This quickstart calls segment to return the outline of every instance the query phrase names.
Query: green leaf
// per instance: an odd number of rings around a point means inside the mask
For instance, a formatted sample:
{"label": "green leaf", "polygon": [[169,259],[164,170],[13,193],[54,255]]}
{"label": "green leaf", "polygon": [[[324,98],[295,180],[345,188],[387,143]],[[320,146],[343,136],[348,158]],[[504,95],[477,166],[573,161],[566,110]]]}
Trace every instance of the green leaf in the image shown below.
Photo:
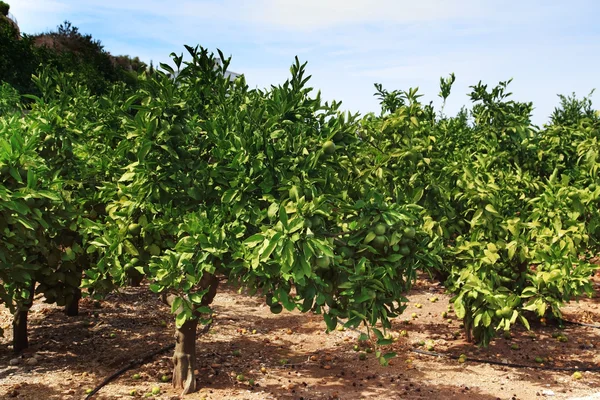
{"label": "green leaf", "polygon": [[364,243],[367,244],[374,240],[377,235],[372,231],[369,231],[364,240]]}
{"label": "green leaf", "polygon": [[416,204],[417,203],[420,201],[424,193],[424,189],[423,188],[419,188],[413,195],[413,197],[412,202]]}
{"label": "green leaf", "polygon": [[522,298],[526,298],[531,297],[537,295],[537,288],[533,287],[534,286],[531,286],[524,288],[523,291],[522,290],[521,295]]}
{"label": "green leaf", "polygon": [[263,242],[265,238],[262,234],[254,234],[248,238],[243,242],[247,247],[252,248]]}
{"label": "green leaf", "polygon": [[125,172],[118,181],[119,182],[125,182],[133,180],[136,174],[135,172]]}
{"label": "green leaf", "polygon": [[530,326],[528,320],[520,314],[519,315],[518,317],[520,321],[524,326],[527,330],[530,330]]}
{"label": "green leaf", "polygon": [[149,288],[152,292],[156,293],[160,293],[163,289],[164,288],[160,285],[155,283],[151,284],[150,284]]}
{"label": "green leaf", "polygon": [[547,305],[546,302],[540,299],[537,299],[540,301],[537,301],[537,307],[536,309],[537,315],[541,317],[541,316],[545,315],[546,309],[547,309]]}
{"label": "green leaf", "polygon": [[512,260],[515,254],[517,246],[517,242],[516,241],[512,241],[506,245],[506,247],[508,254],[509,260]]}
{"label": "green leaf", "polygon": [[384,339],[384,335],[379,329],[375,328],[372,329],[372,330],[375,335],[376,336],[378,340],[380,340]]}
{"label": "green leaf", "polygon": [[188,317],[187,313],[184,311],[183,311],[176,315],[176,324],[177,328],[181,328],[186,321],[187,321]]}
{"label": "green leaf", "polygon": [[190,293],[188,296],[189,299],[192,303],[197,304],[201,304],[203,297],[203,293],[199,293],[195,292],[197,293]]}
{"label": "green leaf", "polygon": [[498,213],[495,208],[491,204],[487,204],[485,207],[485,210],[493,214],[498,214]]}
{"label": "green leaf", "polygon": [[290,240],[286,240],[285,246],[283,247],[282,258],[282,272],[288,272],[294,264],[295,258],[295,250],[293,242]]}
{"label": "green leaf", "polygon": [[462,295],[461,297],[455,300],[453,304],[456,315],[459,319],[465,318],[466,312],[464,305],[462,301]]}
{"label": "green leaf", "polygon": [[129,254],[133,256],[139,256],[139,252],[135,246],[129,240],[125,240],[123,243],[124,247],[125,247],[125,251]]}
{"label": "green leaf", "polygon": [[17,182],[22,183],[22,178],[19,173],[18,170],[11,166],[9,169],[9,172],[10,174]]}
{"label": "green leaf", "polygon": [[267,244],[265,248],[260,252],[260,262],[264,262],[268,260],[271,254],[279,243],[279,241],[282,237],[282,233],[281,232],[277,232],[271,239],[265,241]]}
{"label": "green leaf", "polygon": [[284,205],[282,204],[280,207],[279,211],[279,215],[280,221],[285,229],[287,230],[289,229],[288,224],[288,218],[286,210]]}
{"label": "green leaf", "polygon": [[38,193],[37,194],[54,201],[61,201],[61,197],[57,194],[51,191],[47,190],[40,190],[36,192]]}
{"label": "green leaf", "polygon": [[279,205],[276,203],[272,203],[269,207],[267,213],[267,217],[268,215],[269,219],[273,219],[276,217],[279,210]]}
{"label": "green leaf", "polygon": [[328,313],[324,313],[323,315],[327,328],[328,331],[332,331],[336,328],[337,324],[337,317],[332,315]]}
{"label": "green leaf", "polygon": [[175,72],[173,68],[167,64],[165,63],[159,63],[161,69],[165,70],[165,71],[169,72],[170,75],[174,75]]}
{"label": "green leaf", "polygon": [[171,307],[171,312],[174,313],[178,311],[182,304],[182,300],[183,301],[180,297],[175,297],[173,300]]}
{"label": "green leaf", "polygon": [[313,243],[322,253],[323,255],[334,258],[334,254],[331,248],[323,244],[318,240],[314,240]]}
{"label": "green leaf", "polygon": [[225,191],[222,197],[222,201],[224,204],[228,204],[232,202],[237,196],[238,192],[238,190],[234,189],[230,189]]}
{"label": "green leaf", "polygon": [[185,253],[189,253],[193,252],[198,244],[197,240],[190,236],[187,236],[178,241],[175,247],[175,251]]}
{"label": "green leaf", "polygon": [[484,311],[482,315],[482,320],[484,327],[489,327],[491,323],[492,320],[489,312],[488,311]]}
{"label": "green leaf", "polygon": [[33,189],[35,187],[36,181],[36,177],[34,171],[31,169],[29,169],[27,173],[27,186],[29,189]]}
{"label": "green leaf", "polygon": [[30,230],[35,230],[35,228],[33,224],[32,224],[28,221],[18,216],[14,218],[22,225],[26,228]]}

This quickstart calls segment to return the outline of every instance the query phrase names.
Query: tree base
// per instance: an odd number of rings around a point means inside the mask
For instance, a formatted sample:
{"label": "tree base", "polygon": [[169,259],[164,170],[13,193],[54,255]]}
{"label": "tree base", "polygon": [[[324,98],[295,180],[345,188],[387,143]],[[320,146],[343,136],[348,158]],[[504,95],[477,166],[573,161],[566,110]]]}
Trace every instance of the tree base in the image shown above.
{"label": "tree base", "polygon": [[79,314],[79,301],[81,298],[81,291],[78,287],[74,292],[73,294],[73,298],[69,301],[67,303],[64,310],[66,315],[71,317],[78,316]]}
{"label": "tree base", "polygon": [[18,311],[14,314],[13,321],[13,352],[18,353],[29,347],[28,338],[28,330],[27,326],[28,310]]}
{"label": "tree base", "polygon": [[194,392],[196,389],[196,381],[194,373],[196,366],[195,344],[196,340],[196,330],[198,322],[195,318],[194,320],[186,321],[181,328],[178,329],[176,335],[176,345],[173,360],[174,367],[172,383],[174,388],[183,390],[182,395]]}
{"label": "tree base", "polygon": [[142,274],[138,271],[134,269],[133,270],[127,271],[128,285],[132,287],[138,287],[140,286],[142,281],[143,281],[144,275]]}
{"label": "tree base", "polygon": [[[195,318],[186,321],[176,332],[175,338],[176,342],[173,360],[174,365],[172,382],[174,389],[182,389],[182,396],[197,390],[196,381],[194,372],[196,368],[196,355],[195,348],[197,332],[196,331],[200,314],[196,313]],[[201,279],[198,286],[203,289],[208,287],[209,291],[203,297],[200,305],[205,306],[211,304],[216,294],[219,281],[217,277],[206,272]],[[164,295],[163,299],[167,304],[171,305],[175,296],[168,296]],[[177,312],[181,312],[181,308]]]}
{"label": "tree base", "polygon": [[18,353],[29,347],[28,336],[28,313],[33,302],[35,287],[35,282],[32,282],[29,289],[29,297],[25,302],[18,306],[16,311],[13,316],[13,352]]}

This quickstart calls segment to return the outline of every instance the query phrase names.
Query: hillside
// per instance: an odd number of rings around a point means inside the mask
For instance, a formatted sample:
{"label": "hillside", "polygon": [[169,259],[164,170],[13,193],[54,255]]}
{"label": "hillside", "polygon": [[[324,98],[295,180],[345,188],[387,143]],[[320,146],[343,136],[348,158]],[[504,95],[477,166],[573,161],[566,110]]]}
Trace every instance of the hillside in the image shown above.
{"label": "hillside", "polygon": [[77,27],[73,26],[69,21],[65,21],[53,31],[35,34],[28,34],[21,31],[15,17],[8,12],[10,8],[8,4],[0,1],[0,55],[0,80],[13,87],[21,94],[39,94],[39,89],[32,83],[31,76],[39,73],[41,65],[63,72],[72,73],[74,79],[84,83],[94,93],[101,93],[113,82],[123,82],[130,87],[137,83],[137,73],[146,70],[147,65],[137,57],[131,57],[127,55],[113,55],[104,49],[100,41],[95,39],[89,34],[82,34]]}

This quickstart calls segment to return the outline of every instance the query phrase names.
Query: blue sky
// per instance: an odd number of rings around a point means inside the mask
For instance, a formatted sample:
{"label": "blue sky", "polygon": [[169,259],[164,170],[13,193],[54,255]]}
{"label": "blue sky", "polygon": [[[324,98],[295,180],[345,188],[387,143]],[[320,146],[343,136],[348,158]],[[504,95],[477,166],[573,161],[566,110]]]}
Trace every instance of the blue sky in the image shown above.
{"label": "blue sky", "polygon": [[[426,100],[438,105],[439,78],[454,72],[457,78],[445,112],[452,115],[468,102],[469,87],[481,80],[491,86],[502,80],[514,79],[510,87],[515,99],[535,103],[534,122],[542,125],[558,103],[557,93],[586,95],[594,88],[600,89],[600,1],[477,0],[370,0],[261,0],[247,1],[225,0],[6,0],[22,31],[31,34],[53,29],[64,20],[68,20],[83,33],[90,33],[114,55],[129,54],[155,63],[168,61],[170,52],[183,53],[183,44],[204,46],[214,51],[219,48],[227,55],[233,56],[231,70],[244,73],[250,86],[265,87],[283,82],[289,75],[289,68],[296,55],[303,61],[308,61],[308,72],[312,75],[311,86],[321,90],[324,98],[342,100],[344,108],[354,112],[380,111],[372,84],[381,83],[389,90],[418,87]],[[599,92],[592,97],[597,109]]]}

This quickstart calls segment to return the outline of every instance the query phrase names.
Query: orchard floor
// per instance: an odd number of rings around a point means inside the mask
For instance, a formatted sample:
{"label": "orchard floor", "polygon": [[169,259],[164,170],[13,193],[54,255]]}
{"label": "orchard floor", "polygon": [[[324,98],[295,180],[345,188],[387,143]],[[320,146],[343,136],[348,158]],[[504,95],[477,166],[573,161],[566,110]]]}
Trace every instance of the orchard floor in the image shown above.
{"label": "orchard floor", "polygon": [[[466,343],[463,333],[456,339],[453,334],[460,330],[459,322],[451,312],[445,319],[440,315],[447,309],[449,297],[441,287],[426,280],[420,280],[409,296],[410,304],[404,315],[394,320],[392,333],[398,340],[384,349],[398,354],[387,367],[381,367],[372,353],[362,362],[354,349],[359,333],[353,330],[335,331],[326,335],[322,316],[291,313],[271,314],[261,298],[246,296],[223,284],[213,304],[217,315],[209,333],[199,337],[197,344],[199,390],[185,399],[290,399],[483,399],[576,399],[600,392],[600,372],[583,372],[582,379],[574,380],[571,373],[529,368],[518,368],[474,362],[479,359],[533,366],[600,366],[600,329],[568,324],[562,332],[569,338],[565,344],[552,337],[558,327],[532,323],[533,335],[518,326],[511,339],[497,338],[485,349]],[[84,399],[85,392],[128,363],[172,342],[174,327],[167,308],[144,286],[138,288],[128,288],[98,304],[86,299],[81,302],[80,316],[68,318],[57,308],[37,301],[30,313],[30,349],[19,357],[12,354],[10,347],[10,316],[6,309],[0,309],[0,324],[6,331],[0,342],[0,398],[33,399]],[[161,393],[150,398],[177,399],[179,392],[160,379],[171,377],[170,351],[141,366],[136,366],[102,388],[93,399],[145,398],[156,386]],[[600,324],[600,297],[571,304],[564,311],[569,320]],[[432,343],[434,352],[456,355],[467,354],[467,362],[415,353],[413,349],[424,349]],[[544,364],[535,363],[535,357],[545,358]],[[400,337],[400,330],[407,330],[408,337]],[[134,398],[129,393],[135,389],[137,394]],[[419,341],[425,341],[427,345],[419,347]],[[429,301],[436,295],[438,302]]]}

